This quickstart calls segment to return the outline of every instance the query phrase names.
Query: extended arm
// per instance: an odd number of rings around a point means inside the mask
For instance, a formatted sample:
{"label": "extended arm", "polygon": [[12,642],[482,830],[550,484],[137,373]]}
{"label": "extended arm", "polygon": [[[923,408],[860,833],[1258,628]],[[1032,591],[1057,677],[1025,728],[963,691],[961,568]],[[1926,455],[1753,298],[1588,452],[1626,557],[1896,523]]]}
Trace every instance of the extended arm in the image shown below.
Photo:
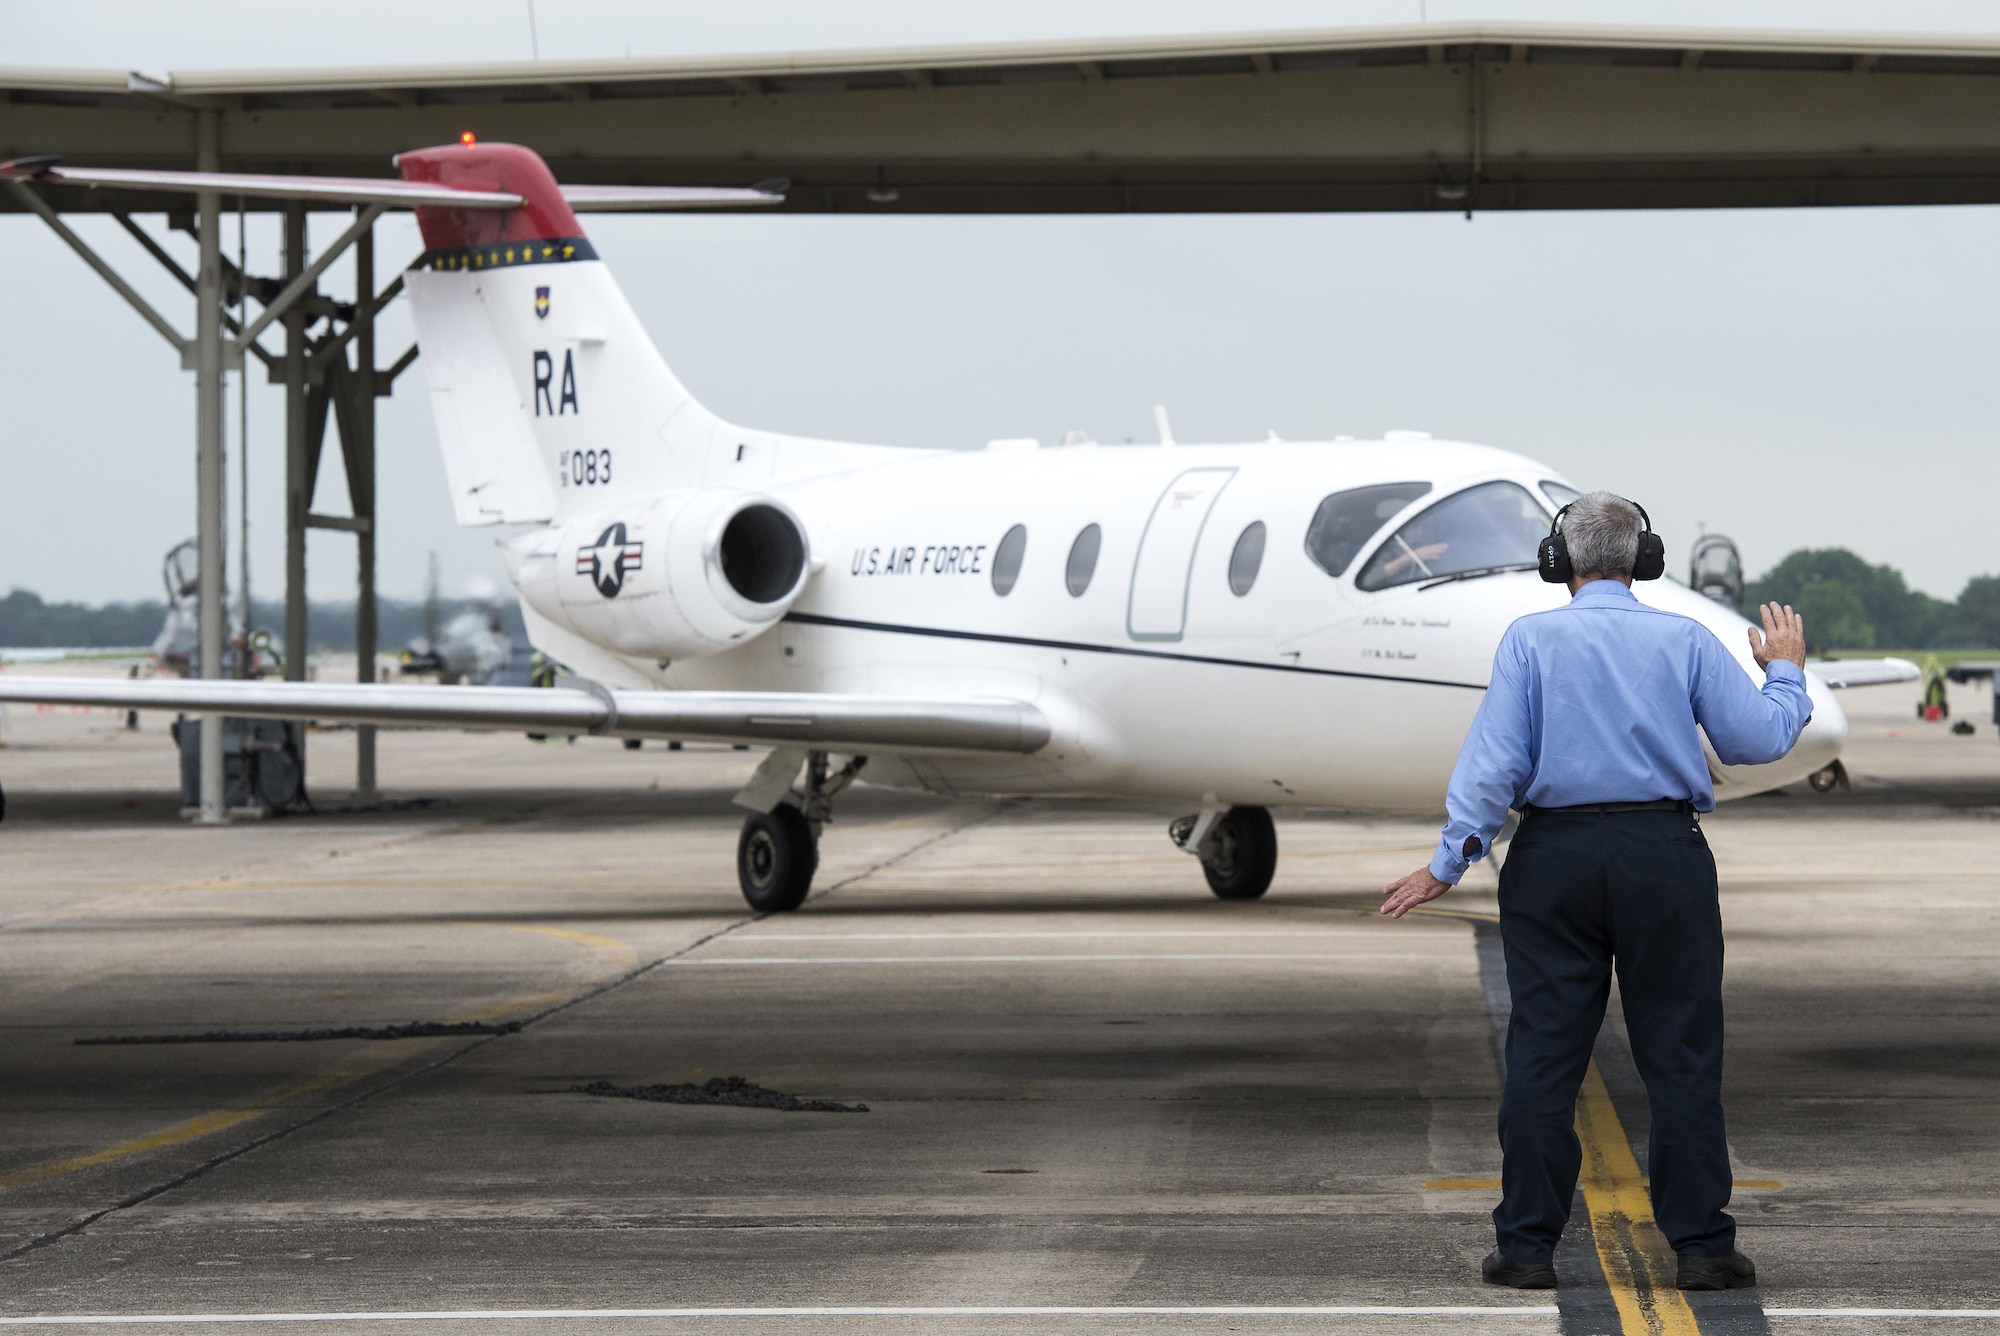
{"label": "extended arm", "polygon": [[1805,644],[1802,619],[1791,607],[1772,603],[1759,608],[1763,629],[1747,629],[1753,656],[1767,674],[1761,691],[1753,686],[1741,667],[1712,635],[1700,637],[1693,697],[1694,712],[1719,759],[1726,764],[1764,764],[1780,759],[1792,749],[1813,712],[1804,674]]}
{"label": "extended arm", "polygon": [[1447,822],[1431,863],[1385,888],[1382,912],[1398,918],[1415,906],[1442,895],[1460,880],[1471,863],[1487,854],[1510,809],[1527,782],[1533,766],[1531,746],[1531,707],[1526,687],[1527,677],[1517,642],[1511,634],[1504,638],[1496,656],[1490,685],[1461,750],[1447,792]]}

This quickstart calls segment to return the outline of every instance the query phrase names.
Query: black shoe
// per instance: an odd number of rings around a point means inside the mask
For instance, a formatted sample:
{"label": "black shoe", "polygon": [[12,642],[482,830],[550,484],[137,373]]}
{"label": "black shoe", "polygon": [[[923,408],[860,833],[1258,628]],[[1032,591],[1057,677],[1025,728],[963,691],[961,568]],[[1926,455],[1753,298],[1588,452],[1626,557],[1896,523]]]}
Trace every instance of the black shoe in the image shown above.
{"label": "black shoe", "polygon": [[1751,1287],[1757,1284],[1754,1262],[1740,1252],[1732,1250],[1729,1254],[1721,1256],[1702,1256],[1679,1253],[1676,1284],[1679,1289],[1691,1291],[1709,1291]]}
{"label": "black shoe", "polygon": [[1553,1289],[1557,1287],[1557,1277],[1552,1261],[1526,1262],[1510,1260],[1497,1247],[1481,1263],[1482,1276],[1486,1283],[1527,1290]]}

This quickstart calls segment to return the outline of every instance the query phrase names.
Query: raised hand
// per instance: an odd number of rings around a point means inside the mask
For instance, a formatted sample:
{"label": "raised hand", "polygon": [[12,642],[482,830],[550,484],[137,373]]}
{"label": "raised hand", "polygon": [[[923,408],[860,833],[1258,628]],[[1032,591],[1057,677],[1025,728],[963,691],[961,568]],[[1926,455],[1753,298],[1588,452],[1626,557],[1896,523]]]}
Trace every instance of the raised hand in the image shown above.
{"label": "raised hand", "polygon": [[1755,661],[1761,668],[1767,669],[1773,661],[1787,660],[1804,669],[1806,647],[1802,618],[1791,606],[1768,603],[1759,607],[1763,628],[1761,633],[1756,627],[1746,628]]}

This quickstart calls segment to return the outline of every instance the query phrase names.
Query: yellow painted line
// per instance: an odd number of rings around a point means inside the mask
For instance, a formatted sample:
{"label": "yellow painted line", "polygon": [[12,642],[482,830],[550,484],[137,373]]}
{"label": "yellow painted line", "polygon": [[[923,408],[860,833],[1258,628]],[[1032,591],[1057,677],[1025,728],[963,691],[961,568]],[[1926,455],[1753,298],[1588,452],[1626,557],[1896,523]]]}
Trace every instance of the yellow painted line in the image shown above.
{"label": "yellow painted line", "polygon": [[343,1067],[289,1087],[256,1104],[202,1115],[114,1146],[0,1176],[0,1192],[102,1165],[148,1151],[187,1142],[244,1123],[291,1101],[321,1093],[370,1074],[372,1067],[361,1069]]}
{"label": "yellow painted line", "polygon": [[[1498,1191],[1502,1189],[1502,1181],[1497,1178],[1485,1179],[1436,1179],[1426,1180],[1423,1186],[1431,1190],[1477,1190]],[[1734,1179],[1733,1186],[1740,1189],[1759,1189],[1774,1190],[1781,1189],[1783,1184],[1777,1180]],[[1650,1181],[1646,1179],[1646,1185],[1650,1187]]]}
{"label": "yellow painted line", "polygon": [[464,921],[463,926],[479,927],[536,934],[571,941],[581,945],[614,950],[626,958],[629,965],[637,962],[637,950],[626,942],[597,935],[534,924],[513,924],[485,921]]}
{"label": "yellow painted line", "polygon": [[[160,1148],[182,1144],[249,1121],[291,1102],[333,1090],[365,1078],[414,1051],[435,1047],[437,1040],[378,1041],[367,1046],[348,1063],[285,1088],[250,1105],[208,1113],[112,1146],[0,1176],[0,1192],[92,1168]],[[629,944],[591,934],[532,925],[466,922],[463,926],[493,927],[548,935],[598,949],[614,949],[636,961],[636,951]],[[538,1009],[549,1002],[576,995],[573,989],[549,993],[535,993],[510,999],[497,1009],[501,1015]]]}
{"label": "yellow painted line", "polygon": [[1701,1336],[1695,1316],[1675,1283],[1676,1259],[1652,1218],[1648,1190],[1595,1060],[1587,1071],[1576,1109],[1576,1130],[1583,1147],[1581,1180],[1597,1253],[1626,1336]]}

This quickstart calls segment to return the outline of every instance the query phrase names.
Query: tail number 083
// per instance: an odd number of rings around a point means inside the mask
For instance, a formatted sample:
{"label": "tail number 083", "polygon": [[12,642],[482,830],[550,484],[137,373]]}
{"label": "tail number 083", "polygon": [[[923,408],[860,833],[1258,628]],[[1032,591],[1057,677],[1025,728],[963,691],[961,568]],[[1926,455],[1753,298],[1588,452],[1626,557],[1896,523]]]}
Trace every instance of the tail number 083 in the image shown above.
{"label": "tail number 083", "polygon": [[558,469],[559,484],[563,486],[588,486],[609,484],[612,480],[612,451],[608,448],[599,450],[567,450],[560,452]]}

